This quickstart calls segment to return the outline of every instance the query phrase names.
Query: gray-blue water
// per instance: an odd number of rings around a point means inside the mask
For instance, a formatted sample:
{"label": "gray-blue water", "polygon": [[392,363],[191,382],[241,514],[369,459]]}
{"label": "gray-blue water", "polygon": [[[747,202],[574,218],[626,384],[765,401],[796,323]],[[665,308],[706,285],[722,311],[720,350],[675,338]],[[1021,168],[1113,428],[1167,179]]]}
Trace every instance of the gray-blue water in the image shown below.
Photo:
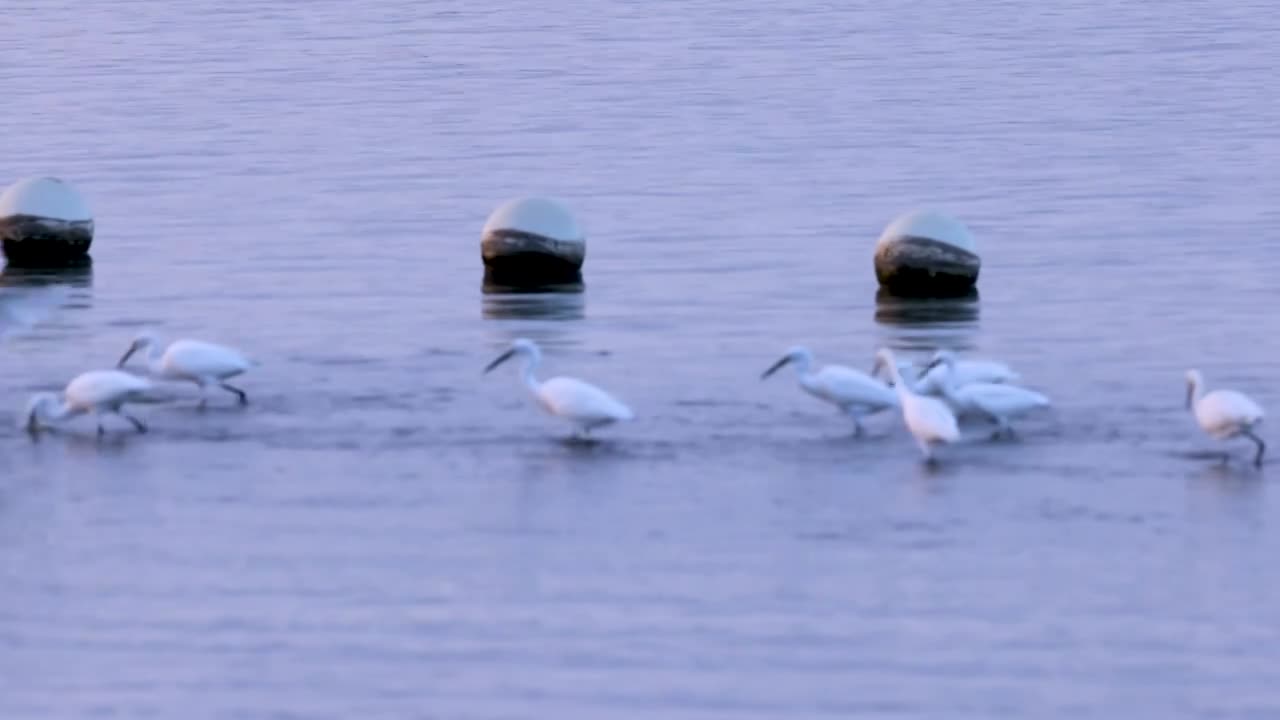
{"label": "gray-blue water", "polygon": [[[1276,472],[1196,457],[1214,447],[1182,407],[1186,367],[1280,409],[1274,316],[1280,99],[1274,88],[1280,16],[1265,2],[1067,3],[533,2],[54,2],[6,7],[0,41],[0,182],[49,173],[76,183],[96,208],[95,263],[64,310],[3,348],[0,429],[0,717],[9,718],[762,718],[1275,718],[1280,712]],[[795,342],[826,360],[867,368],[878,345],[919,352],[940,343],[1010,363],[1057,407],[1022,424],[1020,442],[967,442],[928,471],[896,416],[871,418],[868,440],[782,375],[760,383],[759,373]],[[197,412],[191,402],[140,408],[153,433],[93,438],[92,424],[33,443],[12,424],[25,395],[114,362],[140,327],[237,345],[264,362],[242,382],[254,404]],[[870,246],[895,214],[922,205],[952,212],[972,226],[984,257],[979,307],[933,323],[876,303]],[[481,294],[479,228],[497,203],[521,193],[558,195],[577,210],[589,234],[585,295],[516,301]],[[509,369],[482,377],[482,366],[517,335],[543,342],[549,372],[583,376],[619,394],[640,416],[591,449],[561,443],[565,429],[536,410]]]}

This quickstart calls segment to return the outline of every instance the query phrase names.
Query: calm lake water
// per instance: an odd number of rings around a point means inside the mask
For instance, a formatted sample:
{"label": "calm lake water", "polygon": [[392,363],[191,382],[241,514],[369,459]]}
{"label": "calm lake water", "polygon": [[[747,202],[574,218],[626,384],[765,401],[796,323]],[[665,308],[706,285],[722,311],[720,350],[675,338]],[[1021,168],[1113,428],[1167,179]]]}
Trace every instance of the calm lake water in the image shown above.
{"label": "calm lake water", "polygon": [[[47,173],[75,182],[97,211],[93,270],[73,276],[69,305],[0,352],[0,717],[9,718],[829,718],[1274,718],[1280,714],[1280,539],[1275,472],[1196,457],[1211,448],[1182,406],[1186,367],[1280,410],[1277,325],[1280,111],[1275,75],[1280,18],[1270,3],[1178,0],[1164,4],[957,2],[878,3],[539,2],[53,2],[7,8],[0,54],[6,108],[0,182]],[[925,469],[897,416],[870,418],[871,438],[852,440],[848,422],[799,391],[790,372],[760,383],[759,373],[796,342],[828,361],[868,368],[879,345],[920,353],[940,344],[1010,363],[1057,407],[1022,424],[1020,442],[974,441],[945,451],[939,469]],[[115,361],[141,327],[241,346],[264,364],[242,382],[254,404],[196,412],[191,402],[139,408],[154,432],[94,439],[91,424],[33,443],[13,425],[24,397]],[[521,193],[558,195],[578,211],[590,237],[584,295],[514,298],[482,294],[478,231],[497,203]],[[984,257],[980,303],[924,313],[877,302],[870,247],[895,214],[921,205],[953,212],[972,226]],[[563,427],[536,411],[509,367],[482,377],[482,366],[519,335],[543,342],[547,369],[595,380],[631,404],[640,417],[593,448],[565,445]],[[0,285],[33,282],[7,270]]]}

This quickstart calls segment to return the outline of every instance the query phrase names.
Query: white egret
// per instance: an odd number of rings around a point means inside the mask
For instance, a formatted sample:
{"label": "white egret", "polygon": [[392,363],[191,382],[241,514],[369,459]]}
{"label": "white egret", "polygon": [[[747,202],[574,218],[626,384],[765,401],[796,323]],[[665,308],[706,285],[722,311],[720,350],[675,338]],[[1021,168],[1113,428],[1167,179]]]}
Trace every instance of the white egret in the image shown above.
{"label": "white egret", "polygon": [[521,338],[512,342],[510,348],[490,363],[483,372],[488,373],[511,358],[518,356],[522,359],[521,378],[542,408],[548,413],[565,419],[575,427],[575,436],[586,440],[590,431],[616,422],[632,420],[635,416],[628,407],[598,387],[571,377],[556,377],[540,382],[534,375],[541,361],[541,350],[533,340]]}
{"label": "white egret", "polygon": [[980,382],[997,384],[1017,382],[1020,378],[1019,374],[1011,369],[1007,364],[991,360],[958,358],[950,350],[938,350],[924,369],[915,373],[915,363],[908,361],[900,363],[898,367],[903,376],[918,375],[914,383],[916,391],[923,394],[937,396],[942,396],[943,380],[948,369],[937,367],[940,354],[947,353],[952,356],[953,362],[950,369],[951,383],[956,386],[962,386],[974,382]]}
{"label": "white egret", "polygon": [[895,391],[879,380],[854,369],[838,365],[827,365],[816,371],[812,370],[814,355],[806,348],[798,346],[792,348],[780,359],[762,374],[761,379],[766,379],[787,364],[795,364],[800,387],[813,396],[837,407],[839,411],[853,420],[855,437],[862,434],[861,418],[899,405],[898,397]]}
{"label": "white egret", "polygon": [[242,374],[257,364],[232,348],[196,340],[180,339],[164,347],[156,336],[148,331],[138,335],[118,363],[117,368],[123,368],[131,356],[137,351],[146,351],[146,363],[151,374],[160,379],[195,383],[201,390],[200,407],[204,407],[207,400],[205,393],[207,387],[216,386],[236,395],[241,405],[248,404],[247,394],[241,389],[228,384],[227,380]]}
{"label": "white egret", "polygon": [[1203,375],[1197,370],[1193,369],[1186,372],[1187,390],[1187,405],[1204,432],[1215,439],[1224,440],[1243,436],[1254,442],[1257,448],[1254,464],[1260,467],[1266,448],[1265,442],[1255,434],[1255,428],[1264,420],[1264,412],[1258,404],[1247,396],[1234,390],[1222,389],[1205,393]]}
{"label": "white egret", "polygon": [[23,418],[24,427],[33,434],[43,427],[51,427],[64,420],[80,415],[92,413],[96,416],[99,436],[105,433],[103,419],[105,415],[117,415],[130,422],[139,433],[147,432],[147,427],[143,422],[123,411],[122,406],[127,403],[147,401],[146,395],[154,386],[146,379],[118,370],[98,370],[84,373],[73,379],[65,388],[61,398],[55,393],[39,393],[31,397]]}
{"label": "white egret", "polygon": [[943,399],[949,404],[956,415],[976,413],[986,416],[998,426],[994,437],[1006,434],[1013,437],[1012,419],[1036,409],[1050,406],[1050,400],[1043,394],[1011,384],[977,381],[960,384],[956,382],[958,360],[950,350],[939,350],[925,369],[926,376],[932,376],[937,369],[942,371],[938,384]]}
{"label": "white egret", "polygon": [[892,351],[882,347],[877,353],[871,375],[876,375],[884,368],[890,375],[895,390],[899,398],[905,425],[916,441],[927,462],[934,461],[933,450],[937,445],[956,442],[960,436],[956,418],[946,403],[936,398],[916,393],[904,380],[899,370]]}

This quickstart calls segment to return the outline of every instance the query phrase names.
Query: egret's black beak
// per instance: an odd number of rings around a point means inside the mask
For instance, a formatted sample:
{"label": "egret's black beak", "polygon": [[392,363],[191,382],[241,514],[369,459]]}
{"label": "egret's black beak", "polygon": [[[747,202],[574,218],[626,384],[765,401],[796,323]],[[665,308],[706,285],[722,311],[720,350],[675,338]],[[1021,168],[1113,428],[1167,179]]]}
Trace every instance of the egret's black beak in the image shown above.
{"label": "egret's black beak", "polygon": [[1194,391],[1194,386],[1190,383],[1187,384],[1186,403],[1186,408],[1189,409],[1193,408]]}
{"label": "egret's black beak", "polygon": [[923,379],[925,376],[935,368],[944,363],[944,361],[940,359],[933,359],[918,373],[917,380]]}
{"label": "egret's black beak", "polygon": [[761,376],[762,380],[766,379],[783,367],[792,361],[790,356],[785,356],[779,360],[767,369]]}
{"label": "egret's black beak", "polygon": [[874,378],[878,378],[880,373],[884,366],[884,362],[880,359],[878,357],[873,364],[869,373],[870,377]]}
{"label": "egret's black beak", "polygon": [[515,354],[515,350],[508,350],[491,362],[484,370],[486,374],[494,369],[510,358]]}
{"label": "egret's black beak", "polygon": [[117,364],[117,368],[123,368],[131,356],[135,353],[138,348],[138,343],[133,343],[120,359]]}

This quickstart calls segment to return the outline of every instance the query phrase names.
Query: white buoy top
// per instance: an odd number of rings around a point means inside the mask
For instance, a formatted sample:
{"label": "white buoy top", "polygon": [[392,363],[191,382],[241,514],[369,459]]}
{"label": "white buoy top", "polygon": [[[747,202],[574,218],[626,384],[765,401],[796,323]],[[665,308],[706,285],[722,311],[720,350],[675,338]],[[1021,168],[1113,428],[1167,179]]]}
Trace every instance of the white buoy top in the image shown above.
{"label": "white buoy top", "polygon": [[584,234],[573,215],[566,206],[555,200],[547,198],[534,197],[513,199],[503,204],[492,213],[485,224],[482,233],[482,237],[499,230],[514,230],[533,234],[564,242],[585,242]]}
{"label": "white buoy top", "polygon": [[45,177],[43,178],[27,178],[10,185],[0,196],[0,217],[7,217],[15,215],[28,215],[43,218],[67,221],[91,221],[92,216],[85,200],[72,186],[55,178]]}
{"label": "white buoy top", "polygon": [[901,237],[906,236],[929,238],[976,254],[976,245],[973,235],[963,223],[947,215],[933,211],[917,210],[902,215],[889,224],[881,235],[877,243],[877,247]]}

